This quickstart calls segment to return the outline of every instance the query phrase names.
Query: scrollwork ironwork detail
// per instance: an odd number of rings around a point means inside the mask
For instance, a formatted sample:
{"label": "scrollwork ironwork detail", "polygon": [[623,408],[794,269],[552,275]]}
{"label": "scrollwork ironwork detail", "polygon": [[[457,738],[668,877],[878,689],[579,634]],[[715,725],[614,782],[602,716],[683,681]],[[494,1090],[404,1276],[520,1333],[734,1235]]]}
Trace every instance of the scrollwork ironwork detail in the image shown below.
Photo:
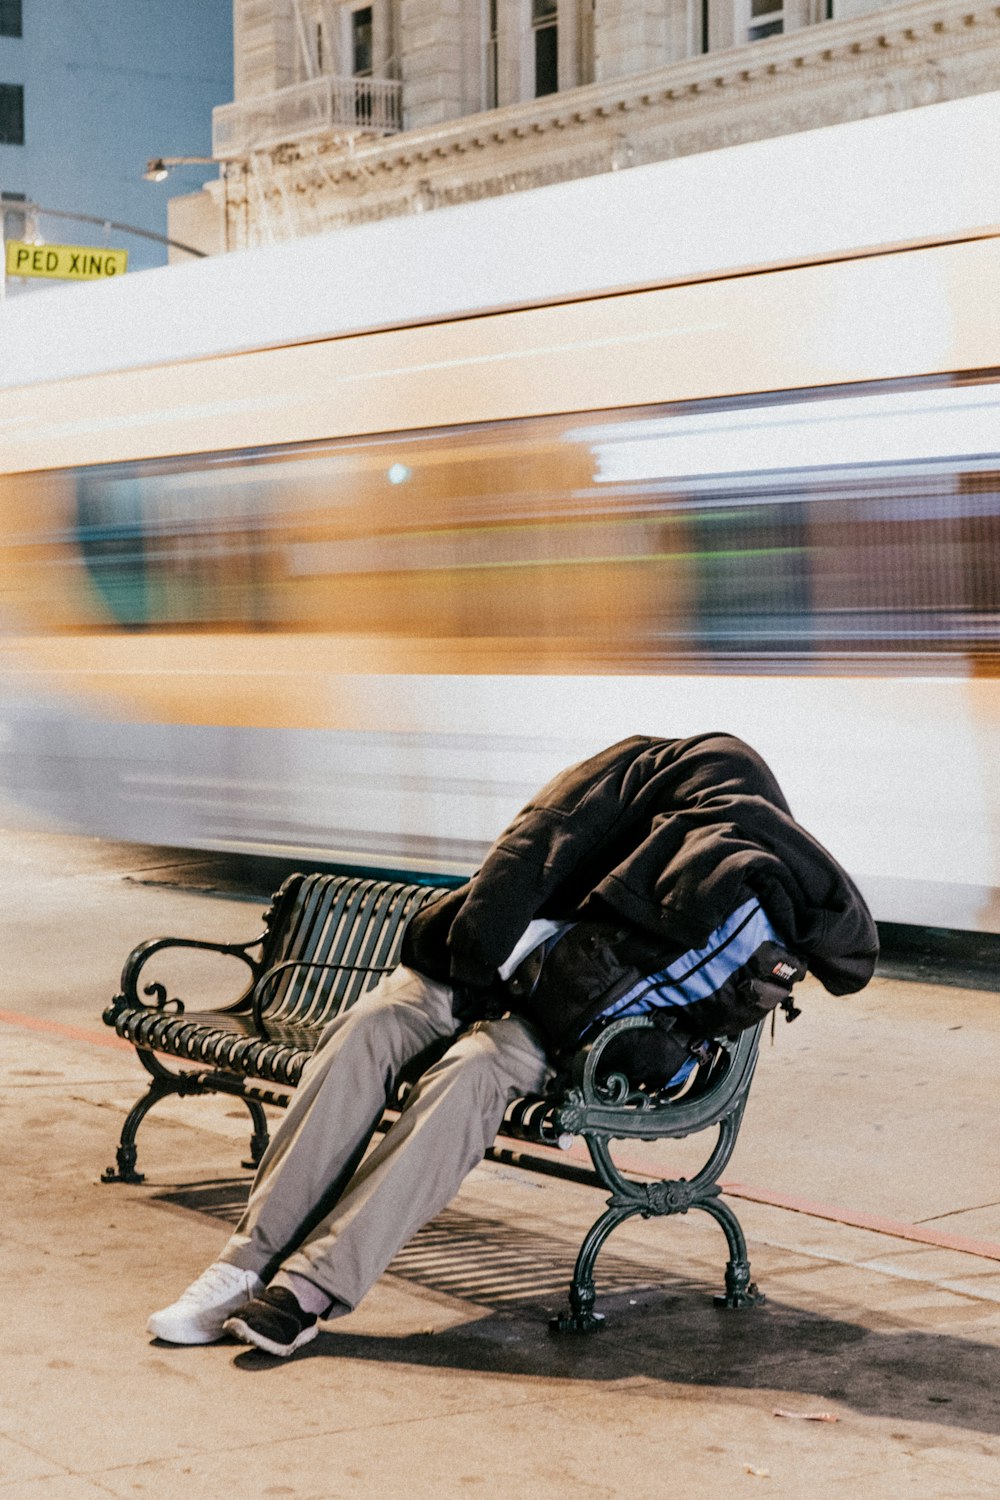
{"label": "scrollwork ironwork detail", "polygon": [[658,1096],[637,1085],[629,1076],[619,1070],[603,1071],[600,1061],[610,1044],[624,1032],[651,1028],[653,1023],[648,1015],[623,1018],[610,1024],[578,1054],[574,1062],[574,1081],[577,1086],[573,1091],[584,1105],[590,1107],[624,1109],[630,1112],[643,1114],[655,1112],[661,1102]]}
{"label": "scrollwork ironwork detail", "polygon": [[167,998],[167,989],[162,983],[153,981],[144,986],[143,993],[153,998],[155,1003],[155,1008],[160,1011],[171,1011],[175,1014],[180,1015],[184,1014],[184,1002],[178,998]]}
{"label": "scrollwork ironwork detail", "polygon": [[645,1218],[686,1213],[692,1207],[718,1192],[718,1187],[704,1187],[683,1178],[647,1183],[628,1183],[628,1194],[617,1194],[609,1200],[609,1206],[615,1208],[630,1208]]}
{"label": "scrollwork ironwork detail", "polygon": [[684,1178],[644,1184],[644,1194],[646,1199],[648,1216],[668,1215],[687,1212],[699,1195],[697,1189]]}
{"label": "scrollwork ironwork detail", "polygon": [[571,1135],[578,1135],[583,1131],[588,1121],[588,1111],[577,1091],[573,1091],[569,1102],[561,1105],[555,1117],[555,1125],[559,1131]]}
{"label": "scrollwork ironwork detail", "polygon": [[618,1106],[627,1104],[632,1091],[629,1079],[625,1074],[618,1072],[611,1072],[595,1081],[595,1094],[602,1103]]}

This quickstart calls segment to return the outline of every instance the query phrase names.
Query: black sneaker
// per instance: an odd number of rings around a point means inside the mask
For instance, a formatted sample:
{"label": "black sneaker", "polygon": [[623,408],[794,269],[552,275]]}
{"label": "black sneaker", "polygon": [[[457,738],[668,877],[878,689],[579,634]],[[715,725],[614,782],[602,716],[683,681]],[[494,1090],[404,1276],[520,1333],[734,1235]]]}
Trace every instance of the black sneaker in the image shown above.
{"label": "black sneaker", "polygon": [[265,1288],[244,1306],[226,1320],[223,1330],[238,1340],[249,1343],[274,1355],[287,1357],[318,1334],[317,1315],[304,1311],[291,1291],[281,1286]]}

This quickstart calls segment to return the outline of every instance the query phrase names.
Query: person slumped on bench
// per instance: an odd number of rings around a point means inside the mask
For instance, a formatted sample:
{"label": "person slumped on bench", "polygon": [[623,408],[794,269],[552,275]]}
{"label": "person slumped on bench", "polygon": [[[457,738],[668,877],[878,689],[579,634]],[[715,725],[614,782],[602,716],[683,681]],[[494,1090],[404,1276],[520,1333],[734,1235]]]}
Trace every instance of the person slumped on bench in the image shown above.
{"label": "person slumped on bench", "polygon": [[[808,967],[832,994],[851,993],[868,983],[878,953],[874,923],[854,883],[825,849],[795,821],[768,765],[741,740],[715,732],[689,739],[628,738],[567,769],[544,787],[500,835],[473,879],[417,912],[404,935],[400,966],[327,1027],[259,1166],[244,1215],[218,1258],[174,1303],[149,1318],[150,1333],[175,1344],[211,1343],[226,1335],[284,1357],[316,1337],[318,1320],[351,1312],[412,1235],[446,1206],[491,1145],[513,1098],[545,1091],[563,1059],[608,1018],[656,1010],[658,1026],[622,1034],[644,1040],[645,1054],[620,1061],[653,1088],[678,1084],[695,1065],[701,1040],[750,1025],[780,1002],[791,1017],[790,986]],[[369,1146],[402,1071],[417,1075],[400,1112],[373,1150]]]}

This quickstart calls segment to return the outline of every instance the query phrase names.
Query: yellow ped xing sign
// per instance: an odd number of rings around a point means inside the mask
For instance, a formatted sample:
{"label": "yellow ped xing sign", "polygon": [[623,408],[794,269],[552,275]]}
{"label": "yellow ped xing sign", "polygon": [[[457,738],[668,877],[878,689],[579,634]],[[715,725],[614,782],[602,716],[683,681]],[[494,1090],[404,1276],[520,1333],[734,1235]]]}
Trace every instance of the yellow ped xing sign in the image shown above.
{"label": "yellow ped xing sign", "polygon": [[124,274],[127,268],[128,251],[85,246],[50,244],[37,245],[10,239],[6,244],[6,273],[12,276],[84,280],[106,278]]}

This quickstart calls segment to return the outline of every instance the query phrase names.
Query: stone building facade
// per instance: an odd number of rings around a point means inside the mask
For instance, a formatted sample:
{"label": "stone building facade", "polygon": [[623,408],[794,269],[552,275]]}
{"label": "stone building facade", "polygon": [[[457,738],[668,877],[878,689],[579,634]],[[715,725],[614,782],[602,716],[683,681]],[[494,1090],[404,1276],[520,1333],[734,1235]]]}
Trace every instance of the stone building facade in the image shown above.
{"label": "stone building facade", "polygon": [[854,119],[989,91],[1000,85],[1000,5],[986,0],[651,0],[304,0],[234,0],[234,101],[213,111],[213,151],[222,169],[201,193],[171,200],[171,235],[216,251],[269,242]]}

